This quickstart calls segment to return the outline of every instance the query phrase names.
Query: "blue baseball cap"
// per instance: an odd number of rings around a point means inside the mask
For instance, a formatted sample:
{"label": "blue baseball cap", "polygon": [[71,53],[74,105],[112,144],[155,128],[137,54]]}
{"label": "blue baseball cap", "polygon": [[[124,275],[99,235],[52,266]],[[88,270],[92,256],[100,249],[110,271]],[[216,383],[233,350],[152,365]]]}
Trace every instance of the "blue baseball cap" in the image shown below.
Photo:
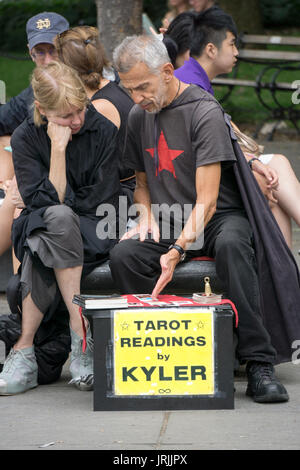
{"label": "blue baseball cap", "polygon": [[42,43],[46,43],[53,44],[53,40],[56,35],[65,31],[69,29],[69,22],[62,16],[56,13],[52,12],[43,12],[31,18],[27,21],[26,28],[27,38],[29,47],[29,51],[38,44]]}

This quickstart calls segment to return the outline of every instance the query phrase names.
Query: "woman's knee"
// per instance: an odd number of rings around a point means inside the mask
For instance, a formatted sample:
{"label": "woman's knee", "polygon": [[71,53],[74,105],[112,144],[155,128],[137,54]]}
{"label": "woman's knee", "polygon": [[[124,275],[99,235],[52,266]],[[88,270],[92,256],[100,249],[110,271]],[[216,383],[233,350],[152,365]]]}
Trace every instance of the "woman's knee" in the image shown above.
{"label": "woman's knee", "polygon": [[44,219],[47,225],[49,231],[54,232],[56,231],[60,233],[63,231],[67,234],[71,234],[74,233],[74,230],[80,230],[80,225],[79,218],[74,212],[71,208],[63,204],[48,207],[44,214]]}

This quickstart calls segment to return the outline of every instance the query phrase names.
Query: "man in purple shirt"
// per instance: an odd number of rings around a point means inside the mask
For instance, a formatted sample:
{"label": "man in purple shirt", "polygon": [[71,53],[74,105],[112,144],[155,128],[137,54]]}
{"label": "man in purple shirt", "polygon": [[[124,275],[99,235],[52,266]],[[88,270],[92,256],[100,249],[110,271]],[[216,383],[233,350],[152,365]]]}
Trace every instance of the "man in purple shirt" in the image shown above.
{"label": "man in purple shirt", "polygon": [[215,94],[210,82],[218,75],[231,72],[237,61],[238,51],[236,46],[237,30],[234,22],[231,16],[225,13],[217,7],[213,7],[202,15],[194,16],[194,21],[195,33],[191,35],[190,59],[184,62],[184,65],[175,71],[175,76],[183,82],[195,84],[212,94]]}
{"label": "man in purple shirt", "polygon": [[186,83],[195,84],[199,86],[213,95],[214,95],[214,91],[212,87],[208,76],[206,72],[197,60],[196,58],[190,57],[189,61],[185,61],[184,65],[175,71],[174,74],[177,78]]}

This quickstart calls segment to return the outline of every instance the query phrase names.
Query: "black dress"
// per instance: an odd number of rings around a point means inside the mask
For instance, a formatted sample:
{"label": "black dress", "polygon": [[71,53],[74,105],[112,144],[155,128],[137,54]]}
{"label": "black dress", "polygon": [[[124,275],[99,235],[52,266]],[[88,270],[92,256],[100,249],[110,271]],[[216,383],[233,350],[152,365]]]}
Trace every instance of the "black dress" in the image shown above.
{"label": "black dress", "polygon": [[[97,208],[102,204],[111,204],[115,209],[118,218],[118,211],[119,195],[121,194],[115,149],[115,140],[117,133],[117,128],[109,121],[96,111],[93,106],[89,106],[86,112],[85,122],[78,134],[73,135],[66,149],[66,168],[67,184],[64,204],[70,207],[79,218],[84,250],[83,274],[88,273],[95,267],[108,259],[109,251],[116,242],[116,239],[100,239],[97,235],[97,225],[104,216],[96,215]],[[15,252],[18,259],[22,262],[25,250],[28,246],[26,240],[35,230],[45,228],[43,214],[48,207],[60,204],[57,192],[49,179],[51,142],[47,134],[47,125],[35,126],[32,117],[28,117],[14,132],[11,141],[15,171],[18,187],[26,208],[13,223],[12,235]]]}

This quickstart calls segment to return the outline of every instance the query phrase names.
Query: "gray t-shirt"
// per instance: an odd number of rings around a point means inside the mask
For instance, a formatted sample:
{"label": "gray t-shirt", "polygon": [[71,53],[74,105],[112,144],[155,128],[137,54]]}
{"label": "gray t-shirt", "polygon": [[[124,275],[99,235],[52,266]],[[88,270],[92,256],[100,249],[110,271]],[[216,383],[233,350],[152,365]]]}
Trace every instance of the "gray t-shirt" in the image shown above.
{"label": "gray t-shirt", "polygon": [[137,171],[146,172],[151,201],[154,205],[165,203],[170,206],[175,203],[179,203],[182,207],[188,204],[194,206],[196,199],[195,177],[197,167],[217,162],[222,162],[222,168],[220,188],[217,204],[217,212],[241,210],[243,206],[233,170],[233,164],[236,160],[230,136],[229,128],[225,122],[223,111],[218,102],[209,94],[195,85],[191,85],[173,102],[156,114],[152,114],[145,111],[138,106],[133,106],[128,119],[128,132],[125,156],[127,165]]}

